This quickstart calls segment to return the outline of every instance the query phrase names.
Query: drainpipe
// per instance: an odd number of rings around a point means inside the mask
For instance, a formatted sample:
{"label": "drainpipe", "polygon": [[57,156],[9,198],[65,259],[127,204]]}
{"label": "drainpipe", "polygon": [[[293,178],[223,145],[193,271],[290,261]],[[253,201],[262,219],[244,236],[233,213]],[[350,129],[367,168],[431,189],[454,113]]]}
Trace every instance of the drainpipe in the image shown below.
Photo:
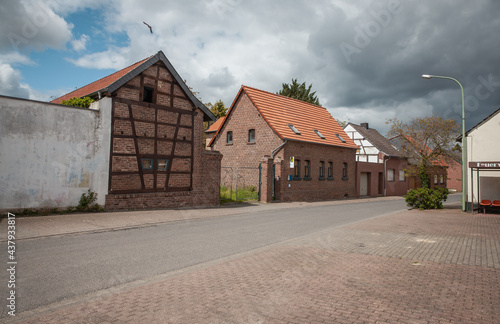
{"label": "drainpipe", "polygon": [[102,92],[98,91],[98,99],[100,100],[102,97],[101,93]]}
{"label": "drainpipe", "polygon": [[285,141],[273,150],[271,154],[271,158],[274,159],[274,155],[276,151],[277,152],[280,149],[287,143],[287,139],[285,139]]}
{"label": "drainpipe", "polygon": [[387,161],[391,159],[390,155],[387,159],[384,159],[384,197],[388,196],[387,195],[386,193],[387,189],[386,187],[387,177]]}

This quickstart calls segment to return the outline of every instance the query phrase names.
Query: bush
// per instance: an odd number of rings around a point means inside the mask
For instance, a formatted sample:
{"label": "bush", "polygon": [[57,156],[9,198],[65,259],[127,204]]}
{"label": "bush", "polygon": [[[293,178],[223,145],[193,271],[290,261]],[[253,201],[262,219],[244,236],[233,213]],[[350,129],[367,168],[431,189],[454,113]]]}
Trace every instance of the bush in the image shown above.
{"label": "bush", "polygon": [[100,206],[96,203],[98,194],[94,192],[89,189],[87,194],[82,194],[78,205],[76,208],[77,211],[83,211],[96,212],[103,211],[102,207]]}
{"label": "bush", "polygon": [[63,100],[62,103],[64,105],[76,107],[87,108],[89,108],[91,103],[95,101],[91,98],[89,97],[77,98],[79,97],[74,97],[68,100]]}
{"label": "bush", "polygon": [[449,191],[447,188],[439,188],[435,189],[423,188],[411,189],[404,197],[408,207],[409,206],[414,207],[421,210],[428,209],[443,209],[443,201],[446,201]]}

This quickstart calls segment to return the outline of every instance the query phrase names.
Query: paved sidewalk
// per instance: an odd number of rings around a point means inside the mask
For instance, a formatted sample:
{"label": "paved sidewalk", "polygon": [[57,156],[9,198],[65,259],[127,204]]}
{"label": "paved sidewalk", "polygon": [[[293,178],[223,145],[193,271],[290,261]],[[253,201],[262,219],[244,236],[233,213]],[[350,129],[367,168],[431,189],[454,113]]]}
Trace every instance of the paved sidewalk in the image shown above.
{"label": "paved sidewalk", "polygon": [[124,285],[78,299],[63,302],[32,312],[27,312],[16,318],[18,323],[374,323],[378,322],[399,323],[496,323],[500,317],[500,215],[463,214],[458,205],[435,211],[407,211],[374,218],[357,223],[316,233],[268,247],[152,278],[148,280]]}

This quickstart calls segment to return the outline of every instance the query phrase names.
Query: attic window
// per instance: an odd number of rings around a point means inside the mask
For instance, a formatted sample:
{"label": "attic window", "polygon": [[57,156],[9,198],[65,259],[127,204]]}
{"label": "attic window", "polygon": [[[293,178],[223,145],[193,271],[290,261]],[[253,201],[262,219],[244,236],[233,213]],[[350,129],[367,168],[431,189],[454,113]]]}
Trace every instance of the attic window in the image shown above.
{"label": "attic window", "polygon": [[346,141],[340,136],[342,135],[336,134],[335,134],[341,142],[346,143]]}
{"label": "attic window", "polygon": [[143,98],[143,102],[153,103],[153,93],[154,89],[149,87],[144,87]]}
{"label": "attic window", "polygon": [[321,134],[322,133],[318,130],[314,129],[314,131],[321,139],[325,139],[325,136]]}
{"label": "attic window", "polygon": [[295,134],[300,135],[301,135],[301,134],[293,125],[289,124],[287,125]]}

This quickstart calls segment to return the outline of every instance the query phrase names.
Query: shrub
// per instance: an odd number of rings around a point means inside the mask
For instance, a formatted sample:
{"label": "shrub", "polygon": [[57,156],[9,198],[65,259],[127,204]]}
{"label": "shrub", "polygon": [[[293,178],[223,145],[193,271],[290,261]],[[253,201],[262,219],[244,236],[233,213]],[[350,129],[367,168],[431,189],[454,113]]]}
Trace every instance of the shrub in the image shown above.
{"label": "shrub", "polygon": [[62,103],[64,105],[76,107],[89,108],[91,103],[95,101],[91,98],[89,97],[77,98],[79,97],[74,97],[68,100],[63,100]]}
{"label": "shrub", "polygon": [[100,206],[96,203],[98,194],[94,192],[89,189],[87,194],[82,194],[78,205],[76,208],[77,211],[81,211],[98,212],[103,210],[101,206]]}
{"label": "shrub", "polygon": [[421,210],[428,209],[443,209],[443,201],[446,201],[449,191],[447,188],[439,188],[435,189],[423,188],[411,189],[404,197],[408,207],[409,206],[414,207]]}

